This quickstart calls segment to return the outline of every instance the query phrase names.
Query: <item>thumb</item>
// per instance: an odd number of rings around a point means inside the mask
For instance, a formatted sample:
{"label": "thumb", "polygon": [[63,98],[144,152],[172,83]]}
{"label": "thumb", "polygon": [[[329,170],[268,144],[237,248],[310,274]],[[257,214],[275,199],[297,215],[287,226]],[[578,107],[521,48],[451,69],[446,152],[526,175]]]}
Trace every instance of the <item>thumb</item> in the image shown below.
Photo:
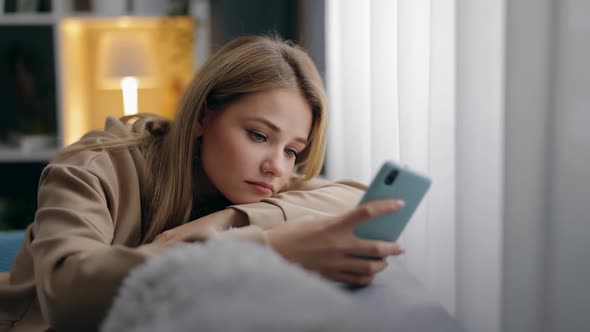
{"label": "thumb", "polygon": [[386,214],[395,212],[405,206],[405,202],[401,200],[388,199],[386,200],[376,200],[367,202],[359,206],[344,216],[342,223],[351,226],[355,226],[365,222],[373,218]]}

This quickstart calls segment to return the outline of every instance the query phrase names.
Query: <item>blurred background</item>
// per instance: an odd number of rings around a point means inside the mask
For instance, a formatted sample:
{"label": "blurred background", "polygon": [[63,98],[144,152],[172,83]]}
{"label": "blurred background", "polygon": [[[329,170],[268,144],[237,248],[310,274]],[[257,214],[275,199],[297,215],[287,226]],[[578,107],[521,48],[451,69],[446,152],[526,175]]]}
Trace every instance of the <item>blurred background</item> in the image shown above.
{"label": "blurred background", "polygon": [[0,0],[0,230],[22,229],[34,220],[39,173],[58,149],[77,140],[85,131],[101,128],[107,115],[120,116],[138,111],[157,113],[171,117],[182,89],[210,53],[235,36],[246,34],[275,33],[300,44],[309,51],[325,80],[330,104],[329,141],[324,175],[331,179],[351,179],[367,183],[385,159],[394,159],[433,178],[433,186],[400,239],[407,252],[402,259],[408,268],[467,331],[585,331],[589,329],[590,233],[590,131],[586,129],[590,121],[590,2],[579,0],[257,0],[114,1],[38,0]]}

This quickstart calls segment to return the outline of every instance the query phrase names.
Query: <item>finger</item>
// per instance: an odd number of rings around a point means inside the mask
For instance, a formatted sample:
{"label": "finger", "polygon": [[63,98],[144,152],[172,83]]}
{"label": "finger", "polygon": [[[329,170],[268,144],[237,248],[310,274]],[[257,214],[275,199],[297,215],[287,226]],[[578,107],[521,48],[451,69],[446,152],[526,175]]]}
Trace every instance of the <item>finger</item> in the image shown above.
{"label": "finger", "polygon": [[370,284],[374,279],[375,275],[359,275],[342,272],[331,272],[327,273],[323,273],[321,274],[323,277],[334,281],[356,286],[366,286]]}
{"label": "finger", "polygon": [[401,200],[391,200],[377,200],[368,202],[361,205],[355,209],[344,216],[342,223],[351,226],[355,226],[371,219],[377,217],[381,215],[395,212],[402,208],[406,204]]}
{"label": "finger", "polygon": [[378,257],[383,258],[383,257],[400,255],[404,253],[405,251],[398,243],[385,241],[371,240],[366,240],[357,238],[354,242],[350,249],[348,250],[348,254],[357,256],[374,257]]}
{"label": "finger", "polygon": [[388,264],[384,259],[375,259],[371,260],[364,257],[349,255],[341,255],[332,255],[325,257],[329,259],[326,259],[317,270],[337,272],[344,272],[362,275],[369,275],[377,273],[386,268]]}
{"label": "finger", "polygon": [[381,259],[375,260],[370,260],[365,258],[349,256],[344,259],[339,260],[339,265],[337,268],[339,272],[343,272],[362,276],[366,276],[375,274],[385,269],[388,265],[387,261]]}

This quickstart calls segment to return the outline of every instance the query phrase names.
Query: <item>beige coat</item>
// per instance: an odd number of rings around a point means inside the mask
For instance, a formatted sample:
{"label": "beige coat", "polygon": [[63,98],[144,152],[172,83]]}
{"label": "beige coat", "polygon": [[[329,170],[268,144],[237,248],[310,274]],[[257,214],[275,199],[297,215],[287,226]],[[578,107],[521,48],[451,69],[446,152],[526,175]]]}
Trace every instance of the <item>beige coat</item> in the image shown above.
{"label": "beige coat", "polygon": [[[34,223],[27,228],[24,243],[15,260],[10,273],[0,273],[0,331],[41,331],[54,329],[61,331],[95,331],[104,317],[122,281],[130,270],[144,262],[148,257],[163,253],[175,244],[155,243],[140,245],[142,175],[145,171],[145,160],[137,148],[108,151],[83,151],[58,162],[54,161],[47,166],[41,175],[38,196],[38,208]],[[292,188],[262,202],[228,207],[247,213],[250,225],[233,232],[232,236],[247,238],[264,243],[264,231],[278,224],[304,216],[332,215],[339,214],[355,206],[363,192],[360,185],[352,183],[332,183],[321,180],[313,180],[298,188]],[[110,117],[104,131],[89,133],[77,145],[128,136],[131,130],[138,130],[137,124],[132,127]],[[216,234],[205,234],[204,238],[210,238]]]}

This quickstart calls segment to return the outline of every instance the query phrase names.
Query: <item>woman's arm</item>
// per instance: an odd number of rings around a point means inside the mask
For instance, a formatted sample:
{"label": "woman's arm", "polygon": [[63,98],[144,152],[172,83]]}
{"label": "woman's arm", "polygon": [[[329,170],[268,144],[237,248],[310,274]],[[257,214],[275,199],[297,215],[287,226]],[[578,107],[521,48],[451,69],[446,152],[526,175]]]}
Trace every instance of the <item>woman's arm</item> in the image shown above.
{"label": "woman's arm", "polygon": [[[46,168],[41,176],[38,199],[38,209],[30,242],[31,253],[33,257],[37,290],[42,312],[52,327],[58,330],[70,331],[94,330],[105,315],[122,281],[131,269],[143,263],[147,257],[160,253],[177,244],[173,241],[158,243],[132,248],[121,243],[135,241],[121,238],[123,236],[139,236],[140,219],[117,223],[115,221],[133,217],[134,197],[129,197],[129,206],[123,206],[116,201],[117,195],[129,195],[128,188],[119,188],[120,184],[116,179],[109,181],[91,172],[85,167],[58,165]],[[107,157],[101,167],[106,172],[114,171],[110,167]],[[137,227],[137,232],[133,229],[129,231],[129,227]],[[126,184],[132,187],[127,180]]]}
{"label": "woman's arm", "polygon": [[282,192],[259,203],[229,206],[244,213],[248,216],[248,224],[256,225],[264,229],[268,229],[281,223],[298,220],[302,218],[333,216],[339,215],[355,208],[364,193],[365,186],[355,182],[333,182],[318,178],[292,185]]}
{"label": "woman's arm", "polygon": [[[386,213],[394,212],[403,206],[403,202],[385,201],[372,202],[356,207],[364,191],[354,186],[317,180],[313,183],[307,183],[301,188],[287,191],[258,203],[232,206],[228,209],[211,214],[195,221],[164,232],[155,241],[182,240],[204,240],[217,237],[248,238],[268,245],[288,260],[305,268],[319,273],[329,279],[350,284],[363,285],[370,283],[376,274],[387,266],[386,260],[374,259],[370,260],[362,257],[384,257],[404,253],[396,243],[360,239],[354,235],[353,230],[355,226],[373,217]],[[249,225],[241,228],[230,228],[241,225]]]}
{"label": "woman's arm", "polygon": [[312,180],[293,185],[277,195],[257,203],[233,205],[225,209],[164,232],[156,237],[155,242],[171,240],[182,241],[205,241],[209,239],[223,237],[233,237],[253,240],[267,245],[266,230],[286,222],[296,222],[303,219],[334,216],[339,215],[354,208],[364,192],[365,186],[355,182],[332,182],[317,178]]}

